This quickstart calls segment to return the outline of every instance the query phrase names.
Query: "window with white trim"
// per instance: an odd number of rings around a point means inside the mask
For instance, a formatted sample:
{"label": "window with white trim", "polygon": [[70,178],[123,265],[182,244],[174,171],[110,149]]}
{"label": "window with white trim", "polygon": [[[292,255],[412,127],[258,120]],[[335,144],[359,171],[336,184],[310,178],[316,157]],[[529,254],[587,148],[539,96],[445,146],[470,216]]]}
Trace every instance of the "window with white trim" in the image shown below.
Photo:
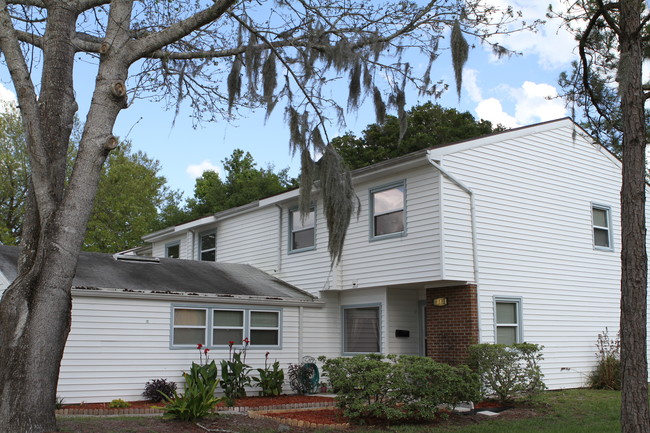
{"label": "window with white trim", "polygon": [[289,251],[294,252],[313,249],[315,245],[315,210],[311,209],[307,215],[303,218],[301,215],[299,210],[291,210],[289,215],[290,237],[289,241],[290,245]]}
{"label": "window with white trim", "polygon": [[165,257],[170,258],[180,258],[180,242],[178,241],[165,245]]}
{"label": "window with white trim", "polygon": [[343,324],[344,342],[343,353],[373,353],[380,352],[380,305],[373,306],[343,307]]}
{"label": "window with white trim", "polygon": [[241,346],[244,339],[248,339],[251,348],[279,348],[281,344],[281,309],[254,308],[239,306],[235,307],[213,306],[190,307],[182,306],[172,306],[171,348],[195,348],[199,343],[207,347],[220,347],[227,348],[231,341],[237,346]]}
{"label": "window with white trim", "polygon": [[592,214],[593,236],[594,247],[597,249],[612,250],[611,218],[611,210],[608,206],[592,205]]}
{"label": "window with white trim", "polygon": [[199,259],[202,261],[216,261],[216,232],[207,232],[209,233],[204,233],[199,236]]}
{"label": "window with white trim", "polygon": [[405,234],[405,196],[406,192],[405,181],[400,182],[385,186],[371,189],[370,192],[370,208],[371,238],[379,238]]}
{"label": "window with white trim", "polygon": [[509,345],[522,342],[521,321],[521,298],[495,298],[495,343]]}
{"label": "window with white trim", "polygon": [[187,345],[206,344],[207,314],[207,309],[185,308],[173,308],[173,330],[172,345]]}

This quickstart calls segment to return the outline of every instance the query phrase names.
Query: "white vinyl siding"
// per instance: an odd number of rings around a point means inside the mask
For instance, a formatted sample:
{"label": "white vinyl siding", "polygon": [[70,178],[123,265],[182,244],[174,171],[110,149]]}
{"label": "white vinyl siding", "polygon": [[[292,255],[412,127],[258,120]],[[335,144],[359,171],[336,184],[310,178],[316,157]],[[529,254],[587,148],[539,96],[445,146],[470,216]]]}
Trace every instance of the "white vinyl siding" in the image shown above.
{"label": "white vinyl siding", "polygon": [[[595,366],[594,346],[597,336],[607,326],[611,332],[617,332],[619,320],[620,259],[617,254],[603,254],[593,248],[592,218],[590,207],[592,202],[612,204],[611,213],[613,246],[620,245],[620,209],[618,205],[620,186],[620,166],[600,147],[588,141],[567,122],[544,125],[538,129],[524,130],[510,139],[507,132],[481,146],[438,156],[443,166],[473,191],[475,199],[479,268],[480,274],[479,295],[480,342],[495,342],[494,309],[494,296],[525,297],[525,341],[545,346],[542,367],[547,385],[551,388],[585,386],[583,372],[591,370]],[[445,212],[451,204],[445,201]]]}
{"label": "white vinyl siding", "polygon": [[[187,370],[193,362],[199,362],[196,344],[190,345],[185,350],[171,349],[170,344],[171,315],[169,301],[73,296],[72,327],[65,347],[57,393],[66,403],[93,402],[105,402],[120,398],[129,401],[140,400],[144,385],[148,380],[163,377],[178,383],[180,393],[184,382],[182,372]],[[289,364],[299,362],[299,307],[282,307],[279,326],[282,330],[281,349],[270,349],[263,346],[249,346],[246,361],[253,368],[264,367],[265,353],[270,350],[269,359],[278,360],[285,372]],[[217,360],[228,358],[228,346],[211,348],[210,357]],[[307,319],[320,314],[321,309],[305,307],[303,317]],[[308,353],[313,356],[319,356],[322,352],[318,349]],[[319,332],[327,332],[319,323]],[[284,392],[291,392],[287,383]],[[178,308],[192,308],[187,305]],[[257,395],[254,389],[250,395]],[[258,307],[250,311],[260,311]]]}

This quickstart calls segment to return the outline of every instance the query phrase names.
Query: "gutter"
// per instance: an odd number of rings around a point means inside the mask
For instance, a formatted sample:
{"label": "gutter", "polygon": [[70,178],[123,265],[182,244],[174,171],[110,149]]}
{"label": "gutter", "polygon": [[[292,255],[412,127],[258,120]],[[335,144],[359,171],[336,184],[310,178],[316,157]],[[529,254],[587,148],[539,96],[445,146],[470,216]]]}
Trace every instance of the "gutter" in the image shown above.
{"label": "gutter", "polygon": [[192,292],[178,292],[174,291],[162,292],[157,292],[140,290],[105,288],[87,288],[72,288],[72,296],[87,297],[112,298],[152,300],[186,302],[216,302],[226,304],[266,305],[289,306],[321,308],[326,305],[324,301],[316,299],[293,299],[289,298],[246,295],[211,294]]}
{"label": "gutter", "polygon": [[[476,216],[474,194],[472,190],[466,186],[458,179],[442,167],[432,157],[430,151],[427,151],[427,159],[430,164],[439,171],[442,175],[467,194],[469,198],[470,204],[471,232],[474,279],[476,285],[477,297],[477,326],[479,338],[479,344],[481,339],[481,333],[480,328],[481,324],[480,315],[480,278],[478,252],[477,241]],[[445,197],[440,196],[441,204]],[[442,259],[444,263],[444,254]]]}

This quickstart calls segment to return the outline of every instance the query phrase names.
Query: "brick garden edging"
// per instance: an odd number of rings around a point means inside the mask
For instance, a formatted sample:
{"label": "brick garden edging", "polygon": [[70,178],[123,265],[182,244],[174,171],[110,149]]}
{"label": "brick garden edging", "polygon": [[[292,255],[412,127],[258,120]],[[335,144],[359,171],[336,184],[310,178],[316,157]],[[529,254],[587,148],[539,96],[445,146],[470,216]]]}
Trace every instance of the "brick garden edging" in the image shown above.
{"label": "brick garden edging", "polygon": [[[289,418],[268,416],[268,414],[286,412],[286,409],[272,409],[270,410],[252,410],[248,412],[248,416],[253,419],[260,418],[275,420],[288,425],[298,427],[343,429],[349,427],[349,423],[333,424],[321,424],[295,419]],[[326,406],[306,408],[298,408],[293,411],[297,412],[317,410],[332,409],[336,407],[330,404]]]}
{"label": "brick garden edging", "polygon": [[[68,408],[64,409],[59,409],[55,411],[55,415],[60,416],[70,415],[83,416],[129,415],[151,415],[164,413],[163,409],[143,408],[100,409],[78,408]],[[245,413],[274,410],[283,411],[297,409],[322,408],[334,407],[332,402],[307,402],[303,403],[296,403],[255,407],[249,407],[237,406],[233,407],[221,406],[216,408],[215,412],[221,412],[225,413],[232,412],[238,412]]]}

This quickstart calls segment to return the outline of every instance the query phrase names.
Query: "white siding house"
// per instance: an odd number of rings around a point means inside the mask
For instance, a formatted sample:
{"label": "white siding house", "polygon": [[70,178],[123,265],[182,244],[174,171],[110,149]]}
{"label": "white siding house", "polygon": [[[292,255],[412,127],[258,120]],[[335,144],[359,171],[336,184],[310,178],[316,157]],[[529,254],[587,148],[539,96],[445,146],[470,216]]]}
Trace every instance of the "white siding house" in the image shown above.
{"label": "white siding house", "polygon": [[[620,267],[620,162],[567,118],[413,153],[352,172],[355,189],[361,204],[360,214],[350,224],[341,262],[330,269],[322,201],[315,195],[312,217],[297,222],[298,191],[294,190],[244,206],[146,236],[144,240],[152,245],[154,254],[161,254],[162,245],[179,238],[184,259],[200,258],[200,235],[211,229],[216,235],[216,261],[251,264],[319,297],[327,305],[301,324],[315,327],[305,331],[309,355],[337,355],[371,351],[387,353],[424,354],[452,363],[462,361],[467,345],[475,342],[524,341],[544,345],[543,368],[549,388],[583,386],[585,374],[595,365],[594,346],[598,334],[608,327],[611,334],[618,330]],[[435,298],[444,298],[448,305],[437,307],[432,305]]]}
{"label": "white siding house", "polygon": [[[443,362],[458,363],[466,359],[468,345],[478,342],[528,342],[544,345],[543,371],[550,389],[584,386],[585,375],[595,366],[595,338],[607,328],[612,336],[618,331],[620,271],[620,162],[567,118],[409,154],[354,171],[352,180],[361,205],[359,216],[350,222],[341,262],[331,267],[322,201],[315,190],[312,213],[303,220],[297,213],[298,193],[297,189],[147,235],[144,239],[154,256],[182,270],[199,261],[216,262],[216,266],[250,265],[295,288],[281,296],[227,297],[212,294],[197,297],[184,293],[120,293],[113,291],[74,290],[73,297],[73,324],[62,364],[59,393],[69,401],[108,401],[114,398],[137,399],[145,381],[163,376],[178,381],[182,370],[198,357],[194,345],[175,345],[174,309],[204,309],[208,316],[221,309],[242,310],[242,318],[266,308],[279,312],[278,336],[282,342],[269,349],[285,368],[307,356],[337,356],[371,352],[426,355]],[[219,331],[210,322],[206,324],[207,345],[216,358],[227,355],[227,347],[218,340]],[[261,366],[266,349],[250,350],[249,361]],[[13,278],[0,270],[0,293]],[[245,334],[251,330],[250,322],[241,329]]]}

